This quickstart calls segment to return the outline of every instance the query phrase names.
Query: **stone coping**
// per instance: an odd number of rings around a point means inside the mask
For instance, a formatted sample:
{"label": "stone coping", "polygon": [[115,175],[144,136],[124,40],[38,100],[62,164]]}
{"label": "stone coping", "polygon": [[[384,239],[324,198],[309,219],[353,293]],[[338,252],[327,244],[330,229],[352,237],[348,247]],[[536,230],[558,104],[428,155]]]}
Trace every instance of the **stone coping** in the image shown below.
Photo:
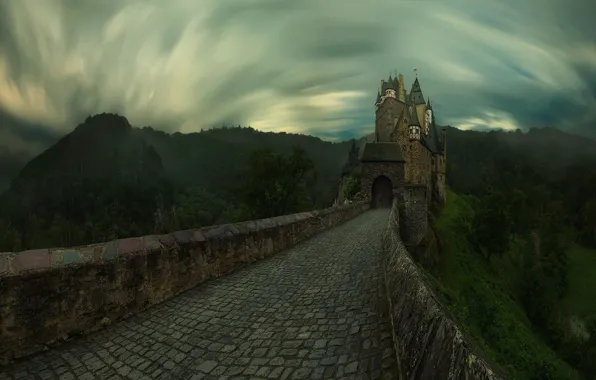
{"label": "stone coping", "polygon": [[398,203],[394,200],[389,218],[389,222],[383,237],[383,267],[392,333],[394,340],[394,346],[402,378],[414,380],[459,379],[499,380],[506,378],[502,370],[488,360],[467,335],[459,327],[434,293],[433,289],[408,252],[399,234],[399,220]]}
{"label": "stone coping", "polygon": [[274,228],[306,220],[310,218],[320,218],[335,212],[352,208],[365,204],[369,201],[361,201],[351,204],[344,204],[320,210],[236,223],[211,226],[188,230],[177,231],[167,234],[125,238],[106,242],[68,248],[52,248],[27,250],[19,252],[0,252],[0,278],[10,276],[16,276],[29,272],[39,272],[51,270],[56,268],[85,265],[87,263],[104,263],[114,261],[123,256],[143,254],[151,251],[163,249],[170,249],[178,245],[204,242],[209,240],[225,238]]}
{"label": "stone coping", "polygon": [[78,247],[28,250],[16,253],[0,253],[0,366],[59,344],[75,336],[95,331],[173,297],[204,282],[224,275],[283,250],[359,215],[371,206],[367,200],[315,211],[231,224],[219,225],[158,235],[128,238]]}

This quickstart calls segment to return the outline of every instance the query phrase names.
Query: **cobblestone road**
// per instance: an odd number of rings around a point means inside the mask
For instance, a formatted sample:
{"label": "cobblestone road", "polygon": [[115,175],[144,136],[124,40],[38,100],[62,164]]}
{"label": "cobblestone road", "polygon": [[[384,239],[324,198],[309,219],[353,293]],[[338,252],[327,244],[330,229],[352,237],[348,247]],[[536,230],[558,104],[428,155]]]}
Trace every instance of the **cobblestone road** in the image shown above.
{"label": "cobblestone road", "polygon": [[380,251],[381,233],[387,224],[388,210],[371,210],[330,231],[321,234],[293,248],[222,278],[209,282],[102,331],[75,340],[60,347],[0,369],[0,380],[11,379],[248,379],[393,379],[396,371],[388,320],[384,311],[384,289],[380,267]]}

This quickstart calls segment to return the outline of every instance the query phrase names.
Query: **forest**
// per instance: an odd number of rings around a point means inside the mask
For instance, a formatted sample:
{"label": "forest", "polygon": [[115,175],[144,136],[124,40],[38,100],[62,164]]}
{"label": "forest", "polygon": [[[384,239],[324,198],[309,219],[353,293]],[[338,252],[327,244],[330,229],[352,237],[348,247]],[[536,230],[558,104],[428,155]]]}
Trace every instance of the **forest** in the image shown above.
{"label": "forest", "polygon": [[596,372],[596,284],[592,274],[596,266],[596,148],[593,141],[566,134],[553,129],[511,133],[497,132],[483,133],[451,130],[447,174],[449,189],[444,210],[434,223],[434,231],[439,248],[431,255],[418,254],[417,259],[450,310],[489,355],[515,379],[595,379]]}
{"label": "forest", "polygon": [[[443,301],[486,352],[515,379],[595,379],[596,366],[596,283],[592,274],[596,269],[596,141],[550,128],[532,129],[528,132],[476,132],[447,128],[447,202],[433,224],[436,253],[415,256]],[[40,155],[28,162],[12,180],[9,188],[0,195],[0,252],[37,248],[77,246],[119,238],[165,232],[281,215],[331,206],[337,194],[339,180],[352,142],[331,143],[309,136],[281,133],[263,133],[248,127],[223,127],[192,134],[167,134],[148,127],[132,128],[126,119],[118,115],[104,114],[91,117]],[[352,175],[345,189],[349,199],[358,189],[358,175]]]}

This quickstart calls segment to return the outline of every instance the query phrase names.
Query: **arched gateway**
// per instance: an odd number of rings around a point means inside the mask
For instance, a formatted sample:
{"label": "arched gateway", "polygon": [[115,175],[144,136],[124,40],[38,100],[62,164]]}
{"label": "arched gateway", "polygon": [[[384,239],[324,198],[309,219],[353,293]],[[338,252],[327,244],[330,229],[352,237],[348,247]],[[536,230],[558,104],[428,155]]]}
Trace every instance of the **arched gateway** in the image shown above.
{"label": "arched gateway", "polygon": [[399,144],[387,142],[371,142],[366,144],[361,159],[361,191],[363,198],[371,200],[371,207],[391,207],[394,195],[399,201],[403,201],[404,181],[404,158]]}
{"label": "arched gateway", "polygon": [[390,179],[383,175],[381,175],[375,179],[372,185],[371,198],[371,207],[376,208],[387,208],[391,207],[392,202],[393,198],[393,187]]}

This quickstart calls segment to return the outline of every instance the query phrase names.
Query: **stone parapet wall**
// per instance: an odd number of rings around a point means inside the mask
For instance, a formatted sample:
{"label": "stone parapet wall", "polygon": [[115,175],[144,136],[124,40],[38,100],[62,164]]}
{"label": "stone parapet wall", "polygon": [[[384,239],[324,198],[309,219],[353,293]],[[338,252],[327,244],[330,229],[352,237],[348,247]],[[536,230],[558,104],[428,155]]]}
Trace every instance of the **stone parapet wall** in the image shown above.
{"label": "stone parapet wall", "polygon": [[394,201],[390,215],[388,225],[383,237],[383,267],[389,307],[390,319],[396,354],[402,378],[411,380],[458,379],[495,380],[505,378],[501,371],[483,359],[472,343],[452,320],[431,289],[430,285],[413,260],[402,241],[399,232],[399,220],[398,203]]}
{"label": "stone parapet wall", "polygon": [[39,351],[63,341],[76,334],[89,332],[163,301],[213,278],[222,276],[238,268],[283,250],[350,219],[370,208],[370,202],[365,200],[322,210],[234,224],[214,226],[162,235],[122,239],[106,243],[66,249],[43,249],[12,253],[0,253],[0,365],[9,363],[14,359]]}

